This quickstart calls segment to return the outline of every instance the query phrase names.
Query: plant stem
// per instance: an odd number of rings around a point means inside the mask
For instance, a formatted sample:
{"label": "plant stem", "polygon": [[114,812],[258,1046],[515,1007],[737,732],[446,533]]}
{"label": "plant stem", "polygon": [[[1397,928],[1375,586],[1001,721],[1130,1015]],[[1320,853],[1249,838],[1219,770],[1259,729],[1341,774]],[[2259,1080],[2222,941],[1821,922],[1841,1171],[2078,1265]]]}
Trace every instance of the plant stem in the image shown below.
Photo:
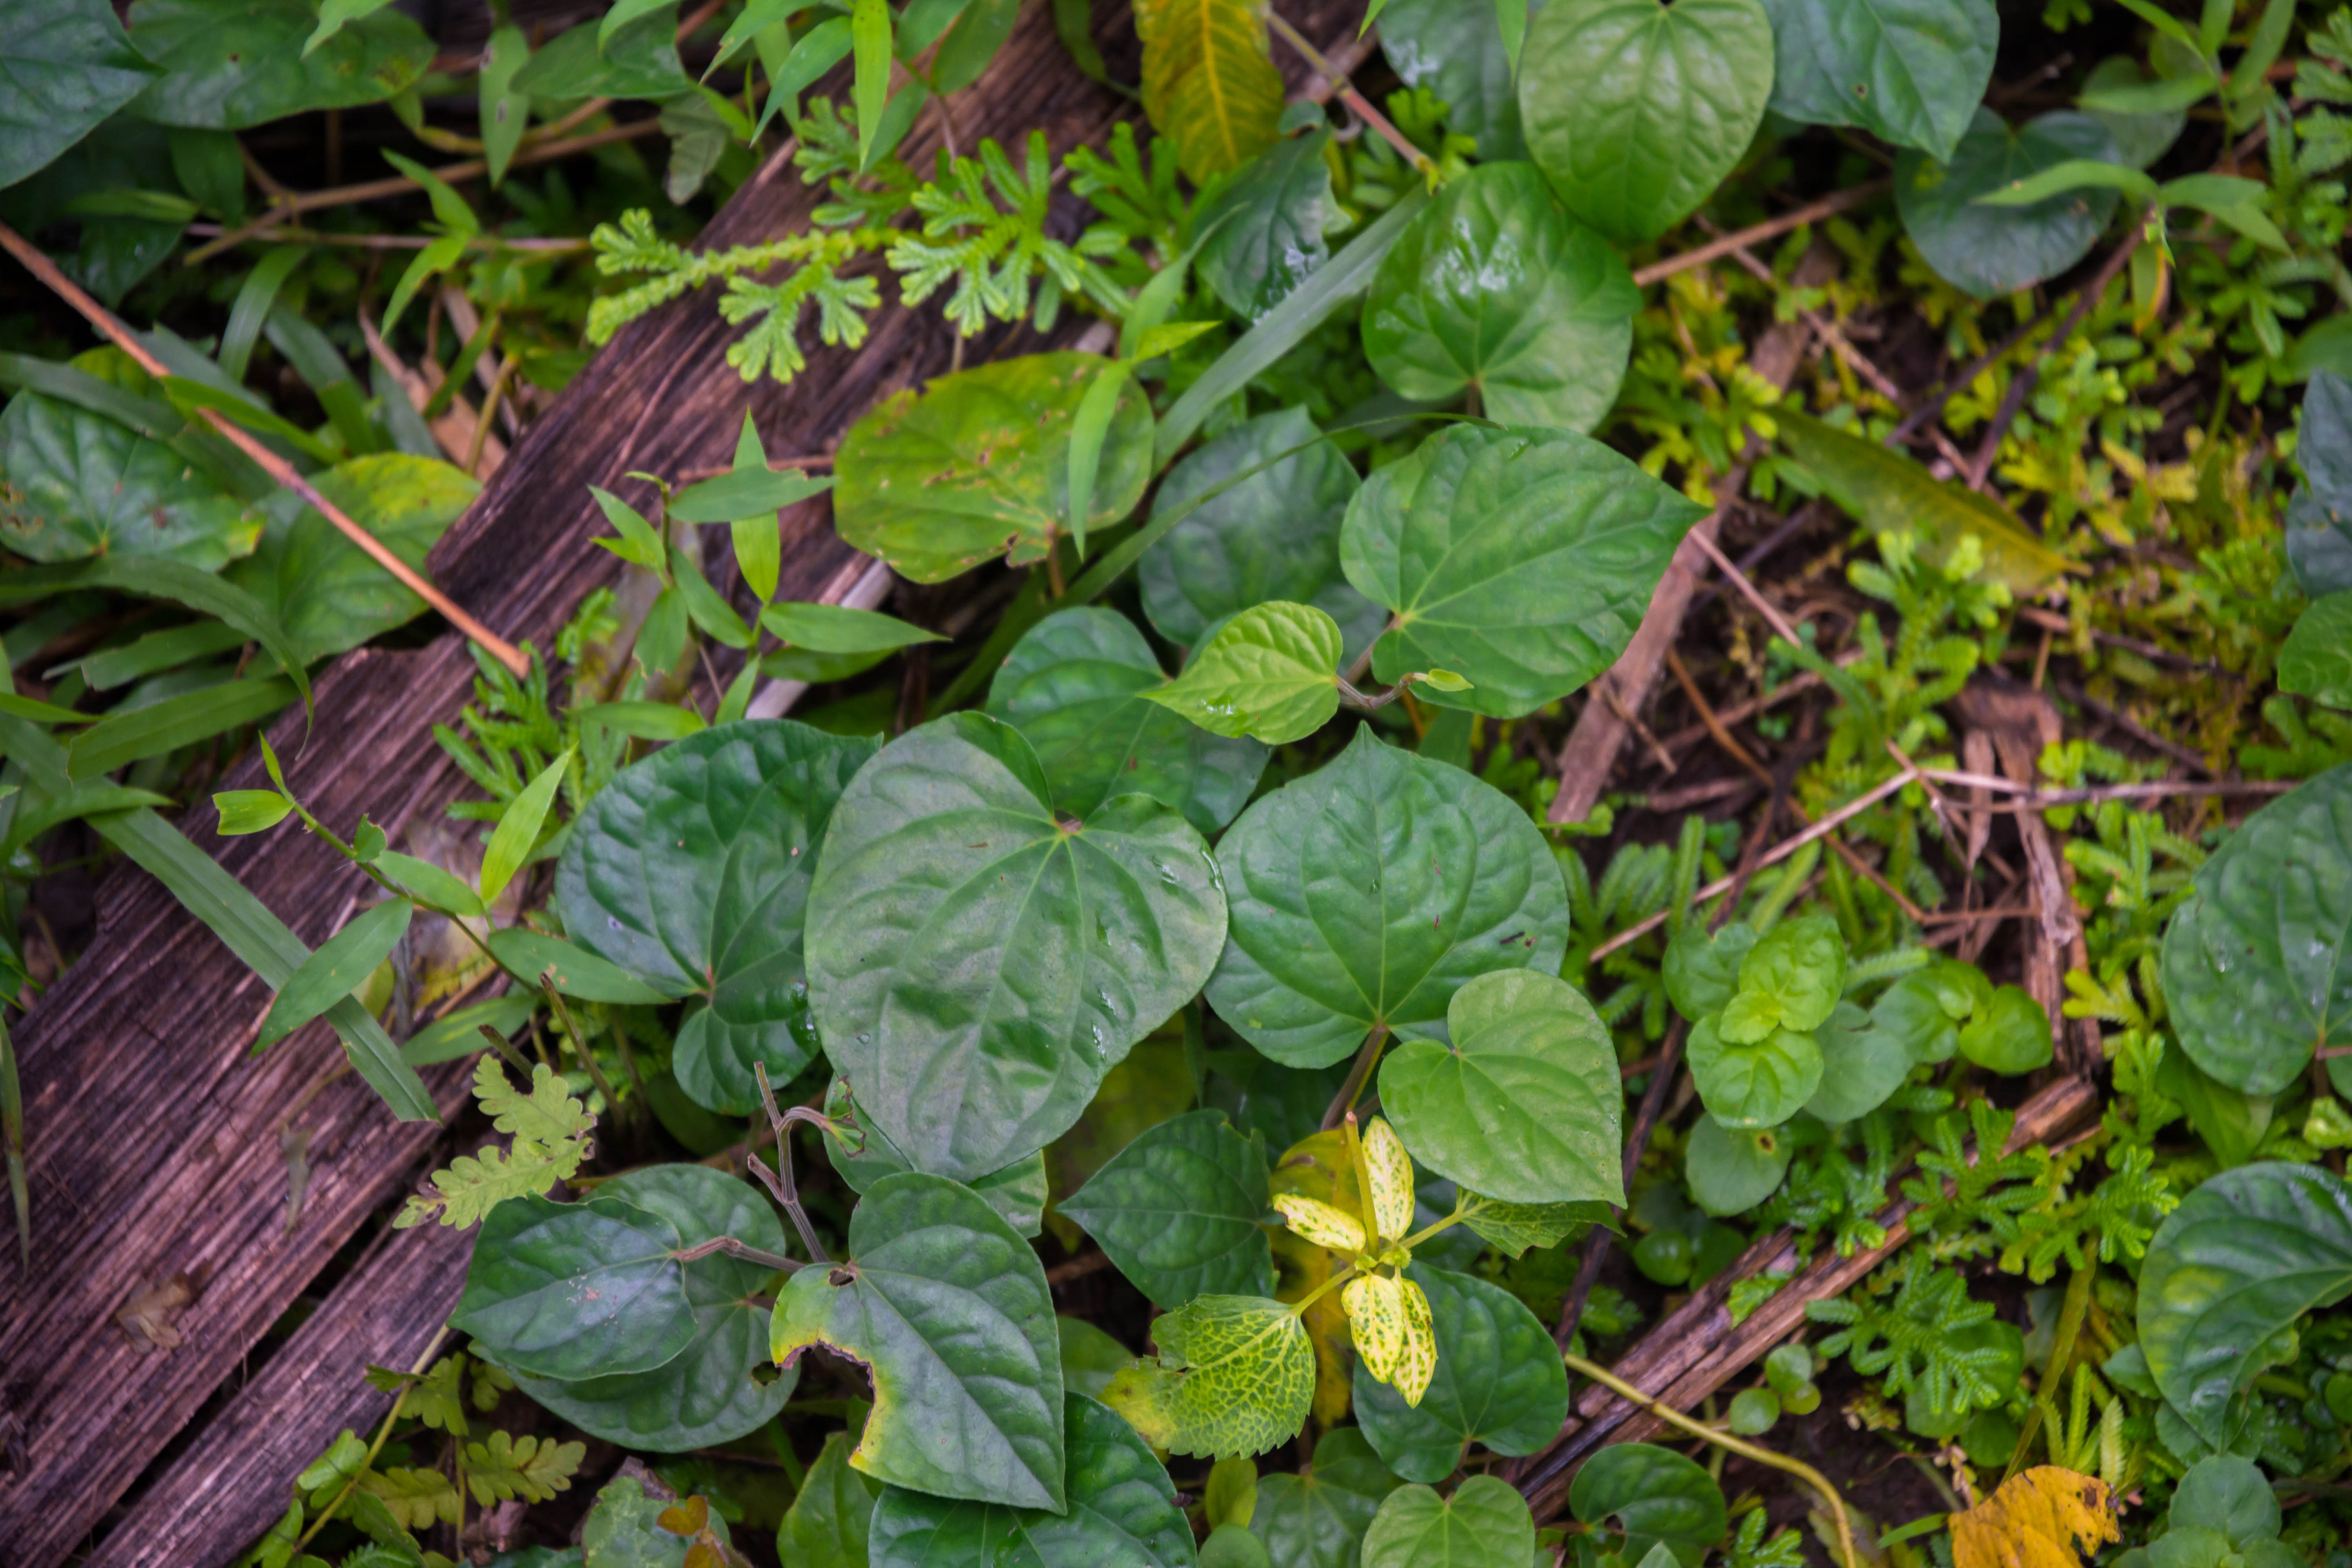
{"label": "plant stem", "polygon": [[1389,1030],[1385,1022],[1376,1025],[1361,1048],[1354,1064],[1322,1119],[1321,1131],[1332,1131],[1352,1110],[1380,1058]]}
{"label": "plant stem", "polygon": [[794,1224],[813,1262],[823,1266],[830,1261],[797,1197],[786,1131],[792,1121],[803,1120],[824,1126],[824,1119],[797,1107],[789,1112],[780,1112],[762,1062],[753,1063],[763,1105],[775,1138],[777,1170],[771,1177],[747,1152],[746,1167],[758,1173]]}
{"label": "plant stem", "polygon": [[1433,184],[1438,173],[1436,163],[1355,89],[1340,68],[1310,44],[1285,18],[1270,11],[1266,14],[1269,27],[1332,84],[1341,100],[1376,132],[1411,165]]}
{"label": "plant stem", "polygon": [[297,1554],[336,1514],[379,1455],[404,1405],[407,1394],[425,1373],[451,1331],[445,1323],[412,1368],[409,1380],[401,1384],[359,1471],[348,1479],[328,1508],[322,1510],[296,1543],[292,1553]]}
{"label": "plant stem", "polygon": [[795,1272],[807,1266],[797,1260],[751,1246],[730,1237],[721,1236],[671,1254],[675,1259],[683,1263],[721,1253],[786,1273]]}
{"label": "plant stem", "polygon": [[616,1096],[593,1058],[587,1044],[552,983],[553,971],[551,967],[539,977],[541,988],[555,1011],[561,1026],[572,1044],[577,1057],[608,1107],[617,1117],[620,1108]]}

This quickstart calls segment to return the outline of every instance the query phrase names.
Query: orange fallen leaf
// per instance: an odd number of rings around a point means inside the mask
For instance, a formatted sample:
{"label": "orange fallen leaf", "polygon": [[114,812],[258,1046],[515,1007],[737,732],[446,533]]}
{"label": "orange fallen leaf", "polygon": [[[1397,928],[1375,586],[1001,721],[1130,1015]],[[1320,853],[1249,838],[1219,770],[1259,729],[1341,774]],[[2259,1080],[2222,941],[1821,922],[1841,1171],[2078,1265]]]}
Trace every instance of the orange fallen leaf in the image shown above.
{"label": "orange fallen leaf", "polygon": [[1968,1511],[1949,1516],[1956,1568],[2080,1568],[2081,1553],[2121,1539],[2108,1485],[2099,1479],[2053,1465],[2024,1471],[2003,1483],[1992,1496]]}

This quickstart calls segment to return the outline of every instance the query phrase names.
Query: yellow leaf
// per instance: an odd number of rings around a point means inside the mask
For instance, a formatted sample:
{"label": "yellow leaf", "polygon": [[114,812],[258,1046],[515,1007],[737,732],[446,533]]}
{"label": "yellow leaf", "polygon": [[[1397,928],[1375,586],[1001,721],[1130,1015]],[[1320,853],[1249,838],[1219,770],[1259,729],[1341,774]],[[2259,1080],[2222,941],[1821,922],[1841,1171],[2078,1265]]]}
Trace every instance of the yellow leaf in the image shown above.
{"label": "yellow leaf", "polygon": [[1360,1223],[1351,1215],[1326,1203],[1300,1194],[1275,1194],[1271,1205],[1283,1215],[1289,1229],[1304,1239],[1333,1251],[1350,1254],[1362,1252],[1368,1242]]}
{"label": "yellow leaf", "polygon": [[[1309,1135],[1283,1154],[1270,1178],[1275,1194],[1298,1193],[1333,1205],[1347,1212],[1360,1212],[1360,1191],[1345,1145],[1343,1129]],[[1337,1292],[1322,1294],[1306,1310],[1303,1320],[1318,1359],[1313,1418],[1328,1426],[1344,1419],[1351,1404],[1353,1352],[1346,1316]],[[1278,1279],[1276,1299],[1295,1303],[1316,1292],[1339,1267],[1334,1255],[1284,1228],[1267,1227]]]}
{"label": "yellow leaf", "polygon": [[2028,1469],[2004,1482],[1990,1500],[1949,1519],[1956,1568],[2079,1568],[2078,1550],[2086,1552],[2120,1539],[2109,1487],[2099,1479],[2053,1465]]}
{"label": "yellow leaf", "polygon": [[1381,1237],[1391,1240],[1401,1239],[1411,1231],[1415,1210],[1412,1162],[1400,1139],[1384,1119],[1373,1118],[1363,1130],[1362,1138],[1366,1164],[1371,1186],[1371,1208]]}
{"label": "yellow leaf", "polygon": [[1143,100],[1153,127],[1175,141],[1182,171],[1196,183],[1237,166],[1274,144],[1284,103],[1283,82],[1269,57],[1267,35],[1260,9],[1249,0],[1137,0],[1133,15],[1143,47]]}
{"label": "yellow leaf", "polygon": [[1366,1368],[1375,1378],[1397,1388],[1410,1405],[1417,1406],[1433,1374],[1435,1350],[1431,1315],[1425,1295],[1413,1281],[1373,1275],[1356,1278],[1342,1288],[1341,1296],[1359,1353]]}

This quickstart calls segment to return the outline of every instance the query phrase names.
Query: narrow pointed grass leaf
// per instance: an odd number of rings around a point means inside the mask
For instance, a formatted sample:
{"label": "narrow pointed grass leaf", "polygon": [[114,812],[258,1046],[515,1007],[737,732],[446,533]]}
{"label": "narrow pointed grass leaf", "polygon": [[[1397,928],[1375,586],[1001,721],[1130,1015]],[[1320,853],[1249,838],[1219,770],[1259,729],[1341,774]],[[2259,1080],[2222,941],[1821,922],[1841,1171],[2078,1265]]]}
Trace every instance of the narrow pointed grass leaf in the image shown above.
{"label": "narrow pointed grass leaf", "polygon": [[253,1047],[257,1052],[278,1041],[356,990],[389,954],[407,931],[415,908],[404,900],[389,900],[353,917],[341,931],[313,952],[285,983],[264,1019]]}
{"label": "narrow pointed grass leaf", "polygon": [[567,750],[539,773],[505,807],[485,848],[478,888],[485,905],[493,902],[527,862],[539,839],[548,810],[572,761],[572,752]]}

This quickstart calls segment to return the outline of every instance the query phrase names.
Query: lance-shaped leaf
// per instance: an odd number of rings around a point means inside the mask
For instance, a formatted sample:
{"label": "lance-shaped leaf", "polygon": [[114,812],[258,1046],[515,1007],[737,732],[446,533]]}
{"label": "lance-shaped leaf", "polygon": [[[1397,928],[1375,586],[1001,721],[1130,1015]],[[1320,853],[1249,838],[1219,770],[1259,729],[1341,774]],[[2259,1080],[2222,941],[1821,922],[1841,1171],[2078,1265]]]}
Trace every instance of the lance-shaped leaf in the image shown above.
{"label": "lance-shaped leaf", "polygon": [[[835,458],[835,521],[845,542],[889,562],[902,574],[924,584],[947,580],[1000,554],[1013,567],[1040,561],[1066,527],[1069,447],[1077,407],[1093,379],[1116,368],[1113,362],[1080,353],[1053,353],[1003,361],[933,380],[919,395],[908,388],[877,405],[851,428]],[[1150,475],[1154,443],[1148,400],[1130,380],[1116,405],[1097,468],[1088,531],[1118,521],[1135,507]]]}
{"label": "lance-shaped leaf", "polygon": [[1900,146],[1917,148],[1940,161],[1950,159],[1990,82],[2000,27],[1993,0],[1765,0],[1775,47],[1770,109],[1790,119],[1818,124],[1858,126]]}
{"label": "lance-shaped leaf", "polygon": [[1143,46],[1142,100],[1154,127],[1175,142],[1181,169],[1196,184],[1237,166],[1273,144],[1283,107],[1283,82],[1269,56],[1265,25],[1259,12],[1244,0],[1145,0],[1135,8],[1136,31]]}
{"label": "lance-shaped leaf", "polygon": [[1057,812],[1034,751],[1010,725],[966,712],[919,728],[888,745],[854,780],[836,806],[807,910],[807,952],[814,1008],[830,1057],[851,1083],[860,1110],[917,1168],[968,1178],[998,1170],[1049,1142],[1076,1121],[1107,1071],[1199,989],[1223,940],[1226,911],[1214,865],[1200,837],[1175,810],[1139,795],[1114,796],[1085,821]]}
{"label": "lance-shaped leaf", "polygon": [[1476,975],[1501,969],[1558,970],[1570,928],[1565,882],[1541,837],[1518,805],[1462,770],[1391,748],[1365,726],[1334,762],[1252,805],[1219,845],[1218,862],[1232,907],[1232,933],[1206,993],[1211,1006],[1259,1050],[1288,1067],[1321,1068],[1353,1053],[1376,1025],[1407,1035],[1433,1033],[1456,989]]}
{"label": "lance-shaped leaf", "polygon": [[1304,1568],[1356,1568],[1363,1536],[1384,1498],[1402,1484],[1382,1463],[1358,1428],[1343,1427],[1327,1432],[1317,1443],[1310,1467],[1302,1474],[1279,1473],[1263,1478],[1249,1525],[1276,1563]]}
{"label": "lance-shaped leaf", "polygon": [[574,826],[559,866],[554,897],[572,940],[667,994],[701,996],[679,1027],[672,1066],[681,1088],[698,1103],[723,1114],[744,1115],[759,1107],[755,1064],[781,1086],[817,1054],[803,959],[804,908],[827,824],[840,793],[877,748],[871,739],[835,737],[787,720],[763,720],[720,726],[674,743],[621,772],[591,803]]}
{"label": "lance-shaped leaf", "polygon": [[1190,1568],[1195,1559],[1192,1531],[1165,1468],[1128,1423],[1093,1398],[1075,1393],[1065,1394],[1066,1512],[948,1500],[895,1487],[886,1489],[872,1511],[869,1561],[874,1568],[1052,1568],[1094,1564],[1114,1568]]}
{"label": "lance-shaped leaf", "polygon": [[1503,717],[1519,717],[1580,688],[1623,652],[1683,537],[1705,510],[1601,443],[1561,430],[1499,430],[1457,425],[1370,478],[1351,504],[1342,536],[1342,563],[1351,584],[1395,614],[1396,623],[1375,645],[1373,670],[1383,682],[1430,668],[1458,671],[1474,684],[1463,693],[1416,691],[1416,700]]}
{"label": "lance-shaped leaf", "polygon": [[1530,969],[1485,973],[1456,991],[1446,1012],[1451,1046],[1428,1039],[1407,1040],[1391,1052],[1380,1073],[1382,1107],[1406,1145],[1424,1165],[1472,1190],[1512,1202],[1623,1201],[1620,1122],[1622,1099],[1615,1051],[1608,1030],[1576,988],[1549,973]]}
{"label": "lance-shaped leaf", "polygon": [[656,1005],[672,999],[610,962],[559,938],[519,926],[491,931],[487,940],[493,955],[507,968],[560,994],[585,1000],[635,1005]]}
{"label": "lance-shaped leaf", "polygon": [[1585,432],[1598,424],[1613,404],[1629,356],[1639,297],[1624,265],[1599,233],[1569,216],[1532,163],[1486,164],[1449,182],[1400,237],[1375,276],[1361,318],[1364,350],[1381,380],[1404,398],[1440,402],[1475,387],[1488,416],[1506,423]]}
{"label": "lance-shaped leaf", "polygon": [[1114,610],[1087,606],[1060,611],[1031,628],[1013,647],[991,684],[985,711],[1019,730],[1036,752],[1057,805],[1084,819],[1109,796],[1143,794],[1178,809],[1203,835],[1223,827],[1245,805],[1269,754],[1262,742],[1213,734],[1145,696],[1167,679],[1150,645],[1130,621]]}
{"label": "lance-shaped leaf", "polygon": [[483,1222],[452,1327],[478,1340],[494,1362],[511,1370],[562,1380],[651,1371],[677,1356],[693,1340],[697,1325],[676,1254],[683,1245],[674,1220],[661,1214],[604,1196],[568,1205],[529,1194],[499,1203]]}
{"label": "lance-shaped leaf", "polygon": [[1308,605],[1273,601],[1234,616],[1190,660],[1178,678],[1143,694],[1147,700],[1218,736],[1252,738],[1271,746],[1286,743],[1314,733],[1338,711],[1342,641],[1339,626],[1327,613]]}
{"label": "lance-shaped leaf", "polygon": [[2267,1162],[2223,1172],[2192,1192],[2165,1220],[2149,1245],[2141,1272],[2137,1313],[2140,1341],[2151,1375],[2172,1407],[2208,1442],[2221,1447],[2230,1404],[2261,1372],[2279,1359],[2282,1339],[2304,1315],[2332,1306],[2352,1291],[2352,1189],[2326,1169]]}
{"label": "lance-shaped leaf", "polygon": [[1361,1568],[1498,1568],[1534,1559],[1536,1529],[1528,1505],[1512,1487],[1493,1476],[1473,1477],[1444,1499],[1424,1485],[1406,1486],[1388,1496],[1366,1532],[1362,1545]]}
{"label": "lance-shaped leaf", "polygon": [[1571,213],[1618,244],[1631,246],[1654,240],[1706,200],[1748,149],[1770,97],[1772,33],[1759,0],[1679,0],[1670,7],[1653,0],[1570,0],[1546,5],[1530,26],[1518,96],[1530,155]]}
{"label": "lance-shaped leaf", "polygon": [[1268,1205],[1267,1171],[1263,1148],[1234,1131],[1220,1111],[1201,1110],[1160,1123],[1129,1143],[1081,1188],[1056,1205],[1057,1212],[1092,1235],[1118,1268],[1164,1311],[1202,1294],[1268,1295],[1274,1285],[1267,1238],[1258,1223]]}
{"label": "lance-shaped leaf", "polygon": [[1778,1127],[1804,1106],[1819,1088],[1823,1069],[1823,1056],[1812,1035],[1776,1026],[1760,1040],[1742,1043],[1727,1040],[1712,1017],[1695,1024],[1690,1033],[1686,1055],[1696,1087],[1708,1112],[1727,1128],[1755,1129]]}
{"label": "lance-shaped leaf", "polygon": [[1425,1294],[1436,1340],[1433,1374],[1417,1405],[1371,1375],[1367,1363],[1360,1360],[1353,1383],[1357,1419],[1389,1468],[1409,1480],[1435,1484],[1454,1473],[1473,1440],[1506,1456],[1531,1455],[1554,1439],[1567,1413],[1566,1371],[1545,1327],[1518,1298],[1486,1280],[1416,1264],[1407,1275]]}
{"label": "lance-shaped leaf", "polygon": [[303,961],[278,993],[255,1040],[254,1049],[265,1048],[320,1016],[359,987],[392,951],[408,929],[415,908],[406,900],[393,899],[362,912]]}
{"label": "lance-shaped leaf", "polygon": [[2160,955],[2163,988],[2180,1045],[2200,1068],[2224,1084],[2249,1094],[2274,1094],[2296,1079],[2318,1046],[2352,1043],[2346,1019],[2352,1015],[2352,765],[2338,765],[2250,816],[2195,876],[2195,892],[2170,921]]}
{"label": "lance-shaped leaf", "polygon": [[1895,180],[1897,208],[1920,255],[1943,279],[1980,300],[2012,293],[2063,272],[2090,250],[2115,208],[2117,194],[2111,188],[2079,188],[2024,207],[1977,206],[1977,198],[2071,159],[2116,161],[2118,154],[2108,129],[2089,115],[2063,110],[2040,116],[2014,133],[1999,115],[1981,107],[1949,159],[1940,163],[1915,149],[1897,159]]}
{"label": "lance-shaped leaf", "polygon": [[876,1184],[852,1213],[847,1265],[803,1268],[788,1281],[773,1312],[770,1349],[778,1364],[790,1364],[809,1344],[824,1344],[866,1365],[874,1382],[875,1404],[850,1463],[877,1479],[939,1496],[1058,1510],[1065,1505],[1063,1392],[1052,1298],[1035,1253],[978,1194],[943,1177],[908,1172]]}
{"label": "lance-shaped leaf", "polygon": [[1160,1353],[1156,1361],[1140,1362],[1114,1377],[1103,1397],[1153,1446],[1179,1454],[1221,1458],[1262,1453],[1295,1436],[1307,1415],[1316,1378],[1315,1353],[1303,1323],[1290,1307],[1277,1300],[1241,1296],[1203,1295],[1153,1321],[1151,1332]]}
{"label": "lance-shaped leaf", "polygon": [[1388,1240],[1401,1240],[1414,1228],[1417,1201],[1412,1161],[1397,1133],[1385,1119],[1375,1116],[1363,1125],[1360,1136],[1362,1161],[1360,1172],[1360,1184],[1369,1185],[1368,1205],[1377,1236]]}
{"label": "lance-shaped leaf", "polygon": [[[520,1374],[517,1383],[532,1399],[586,1432],[632,1448],[677,1453],[730,1442],[766,1425],[782,1407],[798,1381],[794,1371],[761,1383],[752,1375],[763,1354],[768,1312],[760,1298],[774,1277],[773,1269],[717,1253],[684,1265],[683,1284],[695,1331],[684,1351],[654,1370],[564,1382]],[[625,1203],[670,1221],[686,1247],[727,1236],[772,1254],[786,1252],[785,1233],[773,1207],[744,1182],[699,1164],[666,1164],[629,1173],[599,1187],[598,1197]]]}

